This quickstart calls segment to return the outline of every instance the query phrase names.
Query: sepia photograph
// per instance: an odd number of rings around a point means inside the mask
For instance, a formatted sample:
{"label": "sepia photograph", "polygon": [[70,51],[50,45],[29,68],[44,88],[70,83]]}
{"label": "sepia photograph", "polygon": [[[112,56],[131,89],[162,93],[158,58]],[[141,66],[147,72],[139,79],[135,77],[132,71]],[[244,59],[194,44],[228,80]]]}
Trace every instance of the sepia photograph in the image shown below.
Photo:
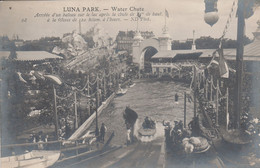
{"label": "sepia photograph", "polygon": [[27,1],[0,1],[0,143],[0,168],[7,168],[260,168],[260,0],[113,0],[41,1],[33,0]]}

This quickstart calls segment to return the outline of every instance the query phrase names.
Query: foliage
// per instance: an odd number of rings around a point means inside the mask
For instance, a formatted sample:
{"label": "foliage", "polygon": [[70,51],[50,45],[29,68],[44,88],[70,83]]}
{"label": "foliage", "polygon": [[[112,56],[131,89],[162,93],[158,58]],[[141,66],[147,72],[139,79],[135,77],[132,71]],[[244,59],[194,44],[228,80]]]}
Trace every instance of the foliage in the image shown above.
{"label": "foliage", "polygon": [[44,37],[38,40],[28,41],[23,42],[26,43],[22,46],[18,48],[19,50],[24,51],[46,51],[51,52],[54,47],[57,46],[61,46],[61,41],[59,37]]}
{"label": "foliage", "polygon": [[[195,40],[196,48],[199,49],[215,49],[219,47],[220,39],[216,38],[213,38],[209,36],[205,37],[201,37]],[[192,41],[190,40],[188,40],[184,42],[177,41],[173,41],[172,45],[172,49],[177,50],[181,50],[191,49],[192,45]],[[224,49],[225,48],[236,48],[237,44],[236,45],[236,40],[228,39],[223,39],[222,44]],[[245,45],[250,43],[252,41],[247,37],[245,35],[244,39],[244,43]]]}

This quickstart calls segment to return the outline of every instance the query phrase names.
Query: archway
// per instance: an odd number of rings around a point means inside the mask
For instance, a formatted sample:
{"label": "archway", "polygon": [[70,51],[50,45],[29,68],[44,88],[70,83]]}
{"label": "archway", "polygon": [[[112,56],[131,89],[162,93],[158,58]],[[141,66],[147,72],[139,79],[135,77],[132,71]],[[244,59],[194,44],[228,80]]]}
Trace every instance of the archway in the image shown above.
{"label": "archway", "polygon": [[145,48],[144,48],[141,53],[140,61],[141,65],[140,63],[140,69],[142,69],[145,73],[149,73],[152,72],[151,60],[152,56],[154,56],[158,51],[155,47],[149,46]]}
{"label": "archway", "polygon": [[149,38],[151,39],[146,39],[140,43],[139,50],[138,52],[134,53],[134,56],[138,62],[140,67],[139,67],[140,69],[145,71],[146,72],[151,72],[151,57],[156,54],[159,50],[159,40],[155,38]]}

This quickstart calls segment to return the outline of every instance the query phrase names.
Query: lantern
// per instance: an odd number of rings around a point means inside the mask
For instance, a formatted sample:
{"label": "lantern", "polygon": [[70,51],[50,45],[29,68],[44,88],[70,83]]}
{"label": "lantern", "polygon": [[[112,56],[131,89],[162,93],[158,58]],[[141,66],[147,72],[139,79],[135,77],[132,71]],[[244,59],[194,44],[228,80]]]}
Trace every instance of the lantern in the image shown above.
{"label": "lantern", "polygon": [[204,0],[205,4],[205,10],[204,21],[211,26],[212,26],[218,21],[219,17],[217,11],[218,13],[217,6],[217,0]]}

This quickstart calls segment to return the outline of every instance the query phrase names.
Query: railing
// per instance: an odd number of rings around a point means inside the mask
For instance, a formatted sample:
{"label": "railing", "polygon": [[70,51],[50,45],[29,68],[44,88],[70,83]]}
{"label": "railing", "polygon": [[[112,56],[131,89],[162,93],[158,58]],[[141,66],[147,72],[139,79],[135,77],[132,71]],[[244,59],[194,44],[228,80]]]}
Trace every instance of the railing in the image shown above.
{"label": "railing", "polygon": [[[2,150],[6,149],[6,148],[10,150],[12,153],[17,151],[15,149],[19,148],[20,151],[41,150],[57,150],[61,152],[61,154],[58,163],[68,160],[83,156],[94,152],[96,151],[103,150],[108,147],[109,144],[114,136],[114,131],[111,131],[107,132],[106,137],[107,140],[105,144],[98,141],[98,137],[93,136],[85,138],[81,138],[72,140],[52,141],[46,142],[28,143],[18,144],[14,144],[6,145],[2,146]],[[37,148],[42,147],[39,149]]]}

